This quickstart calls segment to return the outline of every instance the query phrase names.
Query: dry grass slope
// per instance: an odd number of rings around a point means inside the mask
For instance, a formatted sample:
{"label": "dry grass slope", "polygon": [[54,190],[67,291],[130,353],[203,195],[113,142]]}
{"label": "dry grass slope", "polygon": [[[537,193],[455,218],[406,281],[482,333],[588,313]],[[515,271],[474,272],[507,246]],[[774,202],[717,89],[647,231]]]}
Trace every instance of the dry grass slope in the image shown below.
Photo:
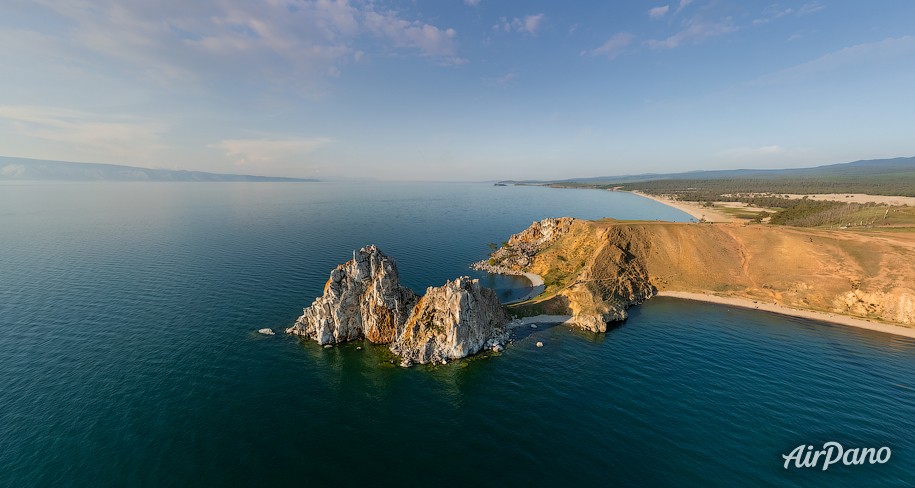
{"label": "dry grass slope", "polygon": [[[520,313],[572,311],[589,310],[599,306],[592,302],[626,292],[625,281],[609,279],[621,273],[636,273],[643,267],[651,286],[658,291],[705,293],[726,297],[743,298],[795,308],[838,314],[878,321],[915,326],[915,232],[863,232],[736,224],[694,224],[655,222],[606,221],[576,221],[568,233],[537,254],[529,269],[545,277],[548,287],[539,300],[516,307]],[[609,280],[616,289],[610,291],[587,283]],[[639,266],[621,265],[629,255]]]}

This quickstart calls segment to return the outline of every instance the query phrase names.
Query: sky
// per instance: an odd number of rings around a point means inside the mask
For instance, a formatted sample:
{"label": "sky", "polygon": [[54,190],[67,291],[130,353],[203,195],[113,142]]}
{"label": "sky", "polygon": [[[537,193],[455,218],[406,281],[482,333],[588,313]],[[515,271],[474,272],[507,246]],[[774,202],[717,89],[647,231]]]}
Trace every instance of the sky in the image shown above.
{"label": "sky", "polygon": [[451,180],[548,179],[709,169],[798,167],[915,154],[915,1],[729,1],[725,0],[614,1],[458,0],[413,1],[251,0],[3,0],[0,11],[0,155],[46,159],[275,176],[401,180]]}

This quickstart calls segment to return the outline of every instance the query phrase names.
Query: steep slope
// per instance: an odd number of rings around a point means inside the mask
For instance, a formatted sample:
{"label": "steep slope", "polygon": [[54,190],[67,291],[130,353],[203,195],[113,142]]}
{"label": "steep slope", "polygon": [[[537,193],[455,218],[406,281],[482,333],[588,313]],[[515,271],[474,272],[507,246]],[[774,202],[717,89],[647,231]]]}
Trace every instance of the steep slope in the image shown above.
{"label": "steep slope", "polygon": [[391,343],[407,319],[417,299],[413,291],[400,285],[399,276],[394,260],[383,254],[374,246],[369,246],[355,253],[352,260],[335,268],[325,286],[323,295],[317,298],[312,305],[304,310],[303,314],[287,332],[313,338],[320,344],[330,344],[364,338],[376,343]]}

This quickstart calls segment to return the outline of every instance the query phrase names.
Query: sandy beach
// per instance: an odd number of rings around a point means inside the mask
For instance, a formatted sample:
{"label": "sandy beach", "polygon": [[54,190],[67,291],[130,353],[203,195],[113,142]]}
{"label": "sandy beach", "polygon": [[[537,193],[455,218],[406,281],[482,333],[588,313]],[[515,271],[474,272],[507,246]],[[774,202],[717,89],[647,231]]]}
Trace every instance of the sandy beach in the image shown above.
{"label": "sandy beach", "polygon": [[667,197],[650,195],[637,191],[632,191],[631,193],[647,198],[682,211],[699,220],[704,220],[707,222],[734,222],[736,219],[712,208],[703,207],[694,202],[687,202],[675,200]]}
{"label": "sandy beach", "polygon": [[915,338],[915,328],[911,328],[895,325],[870,321],[848,316],[790,308],[775,304],[759,302],[748,299],[725,297],[707,294],[684,292],[662,291],[656,296],[662,296],[727,305],[744,308],[761,310],[796,317],[805,318],[897,335],[911,338]]}
{"label": "sandy beach", "polygon": [[[791,308],[769,303],[764,303],[747,299],[715,296],[715,295],[685,292],[659,292],[656,296],[676,298],[765,311],[788,316],[804,318],[901,336],[915,339],[915,329],[901,326],[870,321],[853,317]],[[517,326],[546,323],[570,323],[573,317],[569,315],[540,315],[520,318]]]}
{"label": "sandy beach", "polygon": [[544,282],[541,276],[534,273],[526,272],[522,274],[531,282],[532,290],[522,297],[512,301],[504,303],[504,305],[518,303],[529,300],[541,294],[545,290]]}

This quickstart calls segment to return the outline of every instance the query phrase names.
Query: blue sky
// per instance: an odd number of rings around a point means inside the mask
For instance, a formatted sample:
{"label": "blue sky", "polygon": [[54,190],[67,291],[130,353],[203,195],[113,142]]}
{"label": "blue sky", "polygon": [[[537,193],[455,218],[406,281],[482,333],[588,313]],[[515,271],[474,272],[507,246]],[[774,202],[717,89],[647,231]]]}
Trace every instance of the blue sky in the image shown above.
{"label": "blue sky", "polygon": [[915,1],[761,1],[712,0],[567,2],[472,0],[407,1],[167,0],[5,0],[0,11],[0,155],[237,173],[315,177],[369,177],[398,180],[469,180],[519,178],[553,178],[745,167],[790,167],[915,154]]}

